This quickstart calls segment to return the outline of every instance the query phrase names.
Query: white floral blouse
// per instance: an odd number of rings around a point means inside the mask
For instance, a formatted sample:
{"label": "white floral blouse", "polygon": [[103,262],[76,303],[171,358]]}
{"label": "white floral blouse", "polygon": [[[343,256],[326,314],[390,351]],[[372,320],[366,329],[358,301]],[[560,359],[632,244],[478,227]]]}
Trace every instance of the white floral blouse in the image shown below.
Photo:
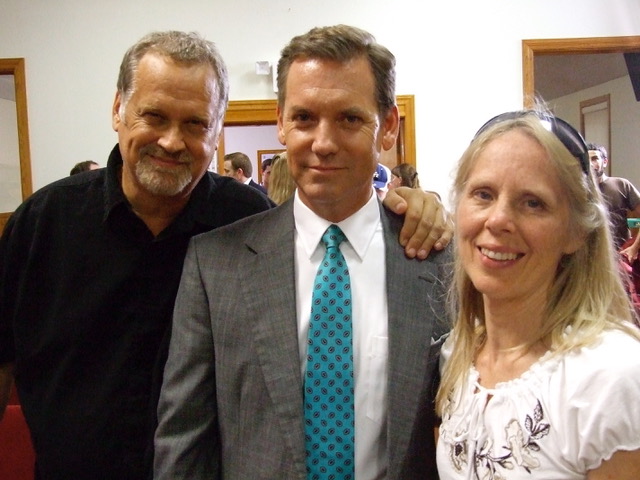
{"label": "white floral blouse", "polygon": [[[601,341],[595,345],[561,356],[546,354],[519,378],[496,385],[493,389],[484,388],[478,384],[478,372],[472,367],[467,385],[459,393],[453,414],[443,417],[437,449],[438,468],[441,480],[460,479],[494,480],[541,479],[585,479],[588,471],[597,467],[617,450],[634,450],[640,448],[640,343],[621,331],[609,331],[601,334]],[[441,356],[441,366],[451,356],[451,341],[450,337],[444,344]]]}

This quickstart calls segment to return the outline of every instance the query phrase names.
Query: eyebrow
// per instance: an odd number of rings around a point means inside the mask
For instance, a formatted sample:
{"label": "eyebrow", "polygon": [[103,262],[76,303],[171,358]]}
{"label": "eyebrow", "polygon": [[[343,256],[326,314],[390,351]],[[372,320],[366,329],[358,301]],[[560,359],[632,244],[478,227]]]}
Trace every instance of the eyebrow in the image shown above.
{"label": "eyebrow", "polygon": [[366,110],[364,110],[358,107],[349,107],[341,112],[346,115],[355,115],[366,116],[370,113]]}

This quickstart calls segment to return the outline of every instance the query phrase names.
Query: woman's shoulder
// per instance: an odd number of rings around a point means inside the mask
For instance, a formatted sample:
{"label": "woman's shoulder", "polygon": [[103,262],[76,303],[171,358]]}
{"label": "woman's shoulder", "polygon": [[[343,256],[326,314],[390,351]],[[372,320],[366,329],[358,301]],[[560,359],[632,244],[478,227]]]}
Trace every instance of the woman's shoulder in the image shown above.
{"label": "woman's shoulder", "polygon": [[618,386],[635,390],[640,397],[640,340],[621,330],[614,329],[602,332],[594,343],[567,353],[562,358],[559,372],[563,378],[561,380],[567,391],[579,397],[583,395],[594,394],[601,390]]}
{"label": "woman's shoulder", "polygon": [[584,346],[566,354],[564,362],[567,367],[574,366],[581,369],[588,365],[592,366],[594,370],[610,370],[618,365],[623,367],[636,366],[640,366],[640,340],[634,337],[625,331],[617,329],[610,329],[602,332],[592,344]]}
{"label": "woman's shoulder", "polygon": [[587,470],[597,467],[603,460],[609,458],[616,450],[634,450],[640,447],[640,409],[629,408],[635,405],[640,397],[640,341],[622,330],[607,330],[602,333],[594,344],[567,354],[560,370],[561,376],[556,384],[558,394],[565,400],[561,406],[563,418],[570,432],[579,432],[581,440],[575,446],[575,456]]}

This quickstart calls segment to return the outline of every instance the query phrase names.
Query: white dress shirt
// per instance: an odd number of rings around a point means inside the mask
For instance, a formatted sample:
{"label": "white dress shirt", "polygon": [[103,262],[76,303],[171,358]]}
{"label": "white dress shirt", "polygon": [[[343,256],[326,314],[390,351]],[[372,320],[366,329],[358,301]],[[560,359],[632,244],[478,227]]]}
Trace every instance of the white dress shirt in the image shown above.
{"label": "white dress shirt", "polygon": [[[387,428],[388,328],[388,320],[384,239],[377,197],[372,187],[370,200],[358,212],[337,224],[348,238],[339,247],[347,263],[351,280],[355,395],[355,477],[359,480],[385,479],[388,463]],[[303,204],[296,191],[294,199],[295,237],[296,293],[300,359],[303,378],[306,367],[307,341],[311,308],[311,299],[314,280],[325,250],[320,241],[324,232],[332,223],[320,217]]]}

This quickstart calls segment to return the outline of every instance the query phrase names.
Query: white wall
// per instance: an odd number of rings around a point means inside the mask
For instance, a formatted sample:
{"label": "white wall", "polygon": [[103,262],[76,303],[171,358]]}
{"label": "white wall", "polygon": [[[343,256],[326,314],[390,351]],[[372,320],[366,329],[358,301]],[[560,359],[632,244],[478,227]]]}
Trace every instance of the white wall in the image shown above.
{"label": "white wall", "polygon": [[21,193],[20,162],[18,145],[17,124],[17,120],[16,105],[15,101],[0,98],[0,125],[4,127],[5,125],[14,126],[13,128],[0,128],[0,212],[12,212],[21,202],[22,191]]}
{"label": "white wall", "polygon": [[103,165],[116,137],[110,126],[110,113],[119,63],[126,48],[147,32],[158,29],[196,30],[217,43],[229,66],[232,100],[275,98],[269,77],[255,76],[254,61],[275,59],[289,38],[317,25],[348,23],[367,29],[398,56],[397,94],[415,94],[418,166],[423,187],[447,195],[452,167],[478,126],[494,114],[522,107],[521,39],[640,35],[640,2],[636,0],[450,0],[446,2],[424,2],[420,0],[325,0],[317,3],[304,0],[172,0],[114,0],[107,2],[84,0],[2,0],[0,7],[0,57],[25,57],[33,175],[35,189],[68,174],[70,167],[78,161],[92,158]]}

